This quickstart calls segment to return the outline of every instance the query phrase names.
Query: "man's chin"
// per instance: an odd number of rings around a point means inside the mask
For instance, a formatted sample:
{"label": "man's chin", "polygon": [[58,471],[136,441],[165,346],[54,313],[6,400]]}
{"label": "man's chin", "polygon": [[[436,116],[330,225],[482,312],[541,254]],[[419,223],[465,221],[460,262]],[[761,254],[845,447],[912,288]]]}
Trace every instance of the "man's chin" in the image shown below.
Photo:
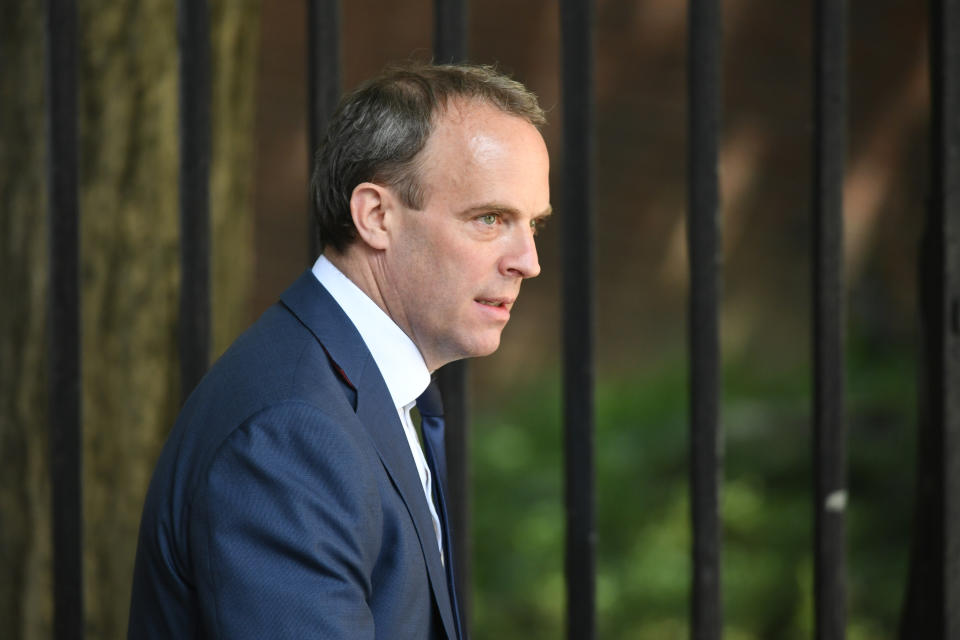
{"label": "man's chin", "polygon": [[[487,356],[493,354],[500,347],[500,330],[495,331],[479,332],[466,336],[452,336],[444,346],[445,350],[438,353],[440,357],[433,361],[437,368],[447,363],[467,359]],[[431,365],[430,358],[427,366]]]}
{"label": "man's chin", "polygon": [[464,350],[466,354],[464,357],[469,358],[488,356],[496,352],[500,345],[500,332],[498,331],[495,335],[485,336],[483,340],[477,340],[468,345]]}

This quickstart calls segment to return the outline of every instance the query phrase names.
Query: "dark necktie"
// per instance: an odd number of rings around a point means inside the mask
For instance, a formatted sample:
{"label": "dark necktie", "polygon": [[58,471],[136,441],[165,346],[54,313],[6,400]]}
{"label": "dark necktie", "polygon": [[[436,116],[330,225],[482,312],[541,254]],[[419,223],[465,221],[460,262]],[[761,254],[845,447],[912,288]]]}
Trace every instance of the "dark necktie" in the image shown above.
{"label": "dark necktie", "polygon": [[452,535],[444,495],[444,489],[447,479],[444,434],[444,425],[442,401],[436,382],[432,381],[427,389],[417,400],[417,407],[422,419],[421,425],[424,443],[424,454],[433,479],[434,497],[437,514],[441,524],[444,564],[457,635],[461,639],[465,638],[461,624],[460,614],[456,590],[452,544]]}

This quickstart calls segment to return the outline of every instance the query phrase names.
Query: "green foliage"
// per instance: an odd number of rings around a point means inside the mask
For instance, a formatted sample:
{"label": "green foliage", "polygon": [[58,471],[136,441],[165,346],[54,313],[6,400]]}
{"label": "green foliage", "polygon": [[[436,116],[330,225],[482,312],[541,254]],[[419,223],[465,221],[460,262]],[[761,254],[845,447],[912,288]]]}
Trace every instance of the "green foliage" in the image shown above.
{"label": "green foliage", "polygon": [[[687,473],[687,383],[685,365],[679,361],[655,372],[598,382],[596,442],[597,486],[597,611],[600,638],[665,640],[688,638],[690,562],[690,522]],[[728,365],[724,371],[722,416],[725,458],[721,503],[723,523],[722,589],[726,638],[738,640],[792,640],[813,636],[810,381],[806,370],[770,373],[746,361]],[[473,429],[474,499],[474,577],[473,624],[476,638],[556,638],[564,636],[562,418],[558,376],[549,376],[480,414]],[[914,400],[913,367],[908,358],[896,352],[861,348],[855,342],[849,356],[847,400],[850,501],[847,521],[849,638],[893,639],[905,583],[912,501]]]}

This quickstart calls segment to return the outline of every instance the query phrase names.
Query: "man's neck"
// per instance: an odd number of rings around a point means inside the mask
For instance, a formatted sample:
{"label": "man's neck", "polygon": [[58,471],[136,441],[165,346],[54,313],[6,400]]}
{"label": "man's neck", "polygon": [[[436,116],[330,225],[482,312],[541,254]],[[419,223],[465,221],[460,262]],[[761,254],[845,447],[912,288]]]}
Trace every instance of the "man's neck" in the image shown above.
{"label": "man's neck", "polygon": [[343,310],[356,328],[377,364],[391,394],[399,407],[414,401],[429,381],[429,371],[417,347],[409,337],[383,310],[325,255],[316,261],[312,269],[314,275]]}
{"label": "man's neck", "polygon": [[375,256],[369,255],[372,251],[361,243],[355,243],[342,252],[329,248],[324,251],[324,256],[389,316],[391,315],[384,302],[383,296],[372,266],[375,261]]}

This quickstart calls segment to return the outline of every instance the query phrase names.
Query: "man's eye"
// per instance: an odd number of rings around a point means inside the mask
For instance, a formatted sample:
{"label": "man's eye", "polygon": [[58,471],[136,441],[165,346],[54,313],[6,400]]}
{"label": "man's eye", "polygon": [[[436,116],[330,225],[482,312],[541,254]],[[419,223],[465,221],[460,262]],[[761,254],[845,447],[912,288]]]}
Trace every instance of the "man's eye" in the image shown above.
{"label": "man's eye", "polygon": [[496,223],[498,218],[497,214],[489,213],[491,214],[486,214],[479,217],[479,221],[485,225],[492,225]]}
{"label": "man's eye", "polygon": [[530,221],[530,226],[535,236],[540,230],[541,231],[546,224],[546,221],[543,219],[535,219]]}

